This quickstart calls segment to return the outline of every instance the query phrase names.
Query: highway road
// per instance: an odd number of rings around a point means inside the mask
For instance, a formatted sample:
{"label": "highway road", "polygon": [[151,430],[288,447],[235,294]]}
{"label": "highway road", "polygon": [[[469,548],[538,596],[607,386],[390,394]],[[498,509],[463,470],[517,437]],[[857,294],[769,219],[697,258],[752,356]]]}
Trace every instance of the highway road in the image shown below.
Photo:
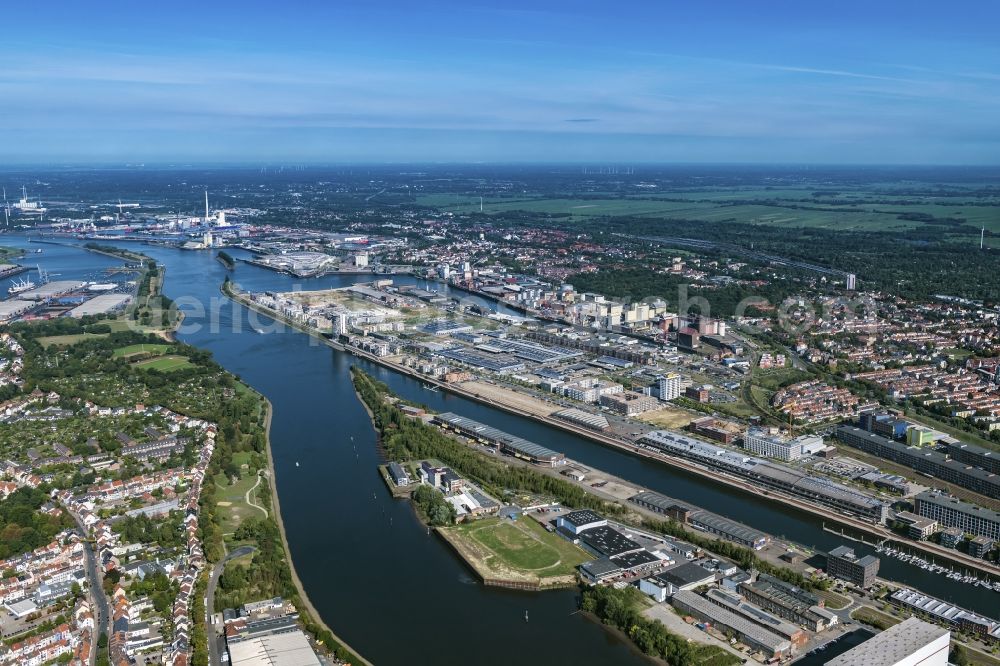
{"label": "highway road", "polygon": [[210,661],[210,666],[221,666],[221,660],[218,637],[212,622],[214,614],[214,597],[219,578],[226,563],[232,560],[249,554],[256,550],[256,546],[242,546],[230,552],[220,561],[213,568],[206,590],[206,630]]}

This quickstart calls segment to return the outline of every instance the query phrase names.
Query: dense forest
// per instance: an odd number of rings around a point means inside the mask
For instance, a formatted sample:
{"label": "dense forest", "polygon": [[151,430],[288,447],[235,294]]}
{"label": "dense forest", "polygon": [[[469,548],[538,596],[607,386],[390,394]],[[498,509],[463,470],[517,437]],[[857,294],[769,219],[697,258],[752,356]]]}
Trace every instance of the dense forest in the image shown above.
{"label": "dense forest", "polygon": [[235,268],[235,261],[231,255],[224,250],[219,250],[217,253],[217,257],[222,264],[228,269],[231,270]]}
{"label": "dense forest", "polygon": [[175,510],[165,517],[155,519],[142,514],[121,517],[112,524],[112,531],[122,536],[123,541],[127,543],[156,543],[166,548],[180,548],[186,544],[186,536],[183,530],[183,512]]}
{"label": "dense forest", "polygon": [[889,232],[823,228],[790,228],[734,221],[709,222],[692,220],[615,217],[572,224],[560,223],[560,228],[591,231],[596,242],[616,247],[625,240],[612,234],[684,237],[723,243],[812,263],[857,274],[859,288],[893,292],[908,298],[925,299],[942,292],[953,295],[996,303],[1000,300],[1000,274],[995,269],[998,259],[996,250],[979,251],[979,231],[968,226],[948,227],[933,225]]}

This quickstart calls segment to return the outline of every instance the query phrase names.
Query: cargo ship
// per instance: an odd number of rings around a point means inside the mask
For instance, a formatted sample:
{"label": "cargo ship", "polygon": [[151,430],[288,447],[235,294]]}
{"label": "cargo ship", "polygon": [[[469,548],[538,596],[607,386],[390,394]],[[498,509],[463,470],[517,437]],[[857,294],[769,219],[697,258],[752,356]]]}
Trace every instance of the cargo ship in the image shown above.
{"label": "cargo ship", "polygon": [[36,284],[27,278],[20,280],[15,280],[12,285],[8,290],[8,295],[14,295],[36,288]]}

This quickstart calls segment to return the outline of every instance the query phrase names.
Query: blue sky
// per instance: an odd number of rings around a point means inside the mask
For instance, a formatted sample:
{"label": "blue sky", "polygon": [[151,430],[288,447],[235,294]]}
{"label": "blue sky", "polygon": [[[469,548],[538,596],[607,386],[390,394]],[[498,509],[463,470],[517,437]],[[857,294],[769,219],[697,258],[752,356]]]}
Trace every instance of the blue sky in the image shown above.
{"label": "blue sky", "polygon": [[848,1],[833,3],[768,1],[509,2],[80,2],[59,0],[51,3],[7,3],[2,14],[5,29],[0,41],[0,162],[486,162],[685,162],[993,164],[1000,162],[1000,2]]}

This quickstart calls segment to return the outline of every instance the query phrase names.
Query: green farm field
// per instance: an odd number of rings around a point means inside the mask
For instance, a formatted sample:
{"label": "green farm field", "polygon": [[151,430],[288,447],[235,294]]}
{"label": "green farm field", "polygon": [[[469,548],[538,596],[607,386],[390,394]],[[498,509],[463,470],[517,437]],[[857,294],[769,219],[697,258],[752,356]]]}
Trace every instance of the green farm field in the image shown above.
{"label": "green farm field", "polygon": [[[752,190],[692,191],[673,193],[585,198],[545,198],[528,195],[506,198],[486,198],[483,202],[483,213],[498,214],[519,211],[568,216],[573,219],[613,216],[657,217],[709,221],[730,221],[795,228],[810,227],[870,231],[889,231],[919,228],[927,224],[918,220],[900,219],[901,214],[924,215],[943,220],[964,220],[963,225],[1000,232],[1000,201],[970,199],[963,201],[930,197],[906,197],[906,203],[895,203],[891,194],[859,191],[837,194],[836,202],[812,198],[812,191],[788,189],[777,190],[756,189]],[[457,194],[436,194],[417,197],[417,203],[444,211],[470,213],[479,212],[480,197]]]}

